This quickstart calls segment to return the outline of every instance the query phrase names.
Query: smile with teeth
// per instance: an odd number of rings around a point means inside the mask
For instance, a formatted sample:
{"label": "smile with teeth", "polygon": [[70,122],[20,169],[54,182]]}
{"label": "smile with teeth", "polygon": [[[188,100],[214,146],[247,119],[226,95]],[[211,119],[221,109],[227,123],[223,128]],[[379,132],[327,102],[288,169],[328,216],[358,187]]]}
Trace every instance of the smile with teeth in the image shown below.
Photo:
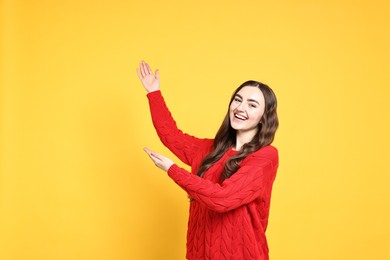
{"label": "smile with teeth", "polygon": [[244,116],[239,114],[234,114],[235,118],[239,119],[240,120],[245,120],[248,118]]}

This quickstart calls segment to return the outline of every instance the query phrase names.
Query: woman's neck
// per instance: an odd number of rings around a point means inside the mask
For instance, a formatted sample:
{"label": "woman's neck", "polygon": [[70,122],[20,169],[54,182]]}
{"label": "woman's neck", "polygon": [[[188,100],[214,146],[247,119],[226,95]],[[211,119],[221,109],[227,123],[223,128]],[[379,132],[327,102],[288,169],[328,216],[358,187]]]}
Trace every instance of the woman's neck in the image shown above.
{"label": "woman's neck", "polygon": [[257,132],[257,129],[254,129],[250,131],[245,131],[243,132],[237,131],[236,136],[236,143],[234,149],[235,150],[240,150],[244,144],[249,143],[253,138]]}

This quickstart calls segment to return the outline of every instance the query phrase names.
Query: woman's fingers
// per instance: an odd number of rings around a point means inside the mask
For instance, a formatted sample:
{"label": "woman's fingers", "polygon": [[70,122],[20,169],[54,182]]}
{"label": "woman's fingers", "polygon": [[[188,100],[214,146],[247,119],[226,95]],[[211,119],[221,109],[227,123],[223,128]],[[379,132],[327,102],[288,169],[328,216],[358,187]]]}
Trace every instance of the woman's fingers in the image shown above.
{"label": "woman's fingers", "polygon": [[140,80],[142,80],[142,78],[143,78],[141,73],[140,68],[138,68],[136,69],[137,73],[137,74]]}
{"label": "woman's fingers", "polygon": [[145,66],[145,62],[143,61],[142,60],[140,65],[141,71],[142,78],[143,76],[144,78],[147,74]]}
{"label": "woman's fingers", "polygon": [[144,150],[153,161],[152,151],[149,149],[145,147]]}
{"label": "woman's fingers", "polygon": [[148,65],[145,61],[146,70],[148,74],[153,74],[153,73],[149,65],[149,63]]}
{"label": "woman's fingers", "polygon": [[145,147],[144,150],[155,163],[158,163],[156,162],[161,161],[160,155],[157,153],[153,152],[149,149]]}
{"label": "woman's fingers", "polygon": [[168,171],[169,167],[173,165],[174,164],[173,161],[166,157],[158,153],[154,152],[149,149],[145,147],[144,150],[149,156],[153,162],[154,162],[157,167],[165,171]]}
{"label": "woman's fingers", "polygon": [[140,65],[140,69],[142,77],[145,77],[147,74],[147,70],[145,66],[145,62],[143,61],[141,61]]}
{"label": "woman's fingers", "polygon": [[142,80],[144,76],[143,74],[142,63],[140,63],[138,68],[136,69],[139,79]]}
{"label": "woman's fingers", "polygon": [[[138,65],[140,66],[138,70],[137,68],[137,72],[140,78],[141,79],[142,79],[147,76],[149,75],[153,75],[153,72],[150,67],[146,62],[142,60],[140,64]],[[157,73],[157,70],[156,71]],[[157,75],[156,76],[157,78]]]}

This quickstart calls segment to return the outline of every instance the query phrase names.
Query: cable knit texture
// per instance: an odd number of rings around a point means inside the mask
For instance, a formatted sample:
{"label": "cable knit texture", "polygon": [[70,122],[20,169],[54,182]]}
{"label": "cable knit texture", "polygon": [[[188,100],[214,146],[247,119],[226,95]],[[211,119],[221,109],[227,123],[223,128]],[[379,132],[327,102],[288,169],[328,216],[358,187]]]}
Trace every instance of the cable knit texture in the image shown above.
{"label": "cable knit texture", "polygon": [[179,130],[166,105],[160,91],[156,91],[147,94],[153,123],[160,139],[166,147],[172,151],[180,160],[191,167],[191,173],[175,164],[169,168],[168,174],[180,187],[186,191],[191,198],[187,238],[187,259],[191,260],[206,259],[214,260],[223,259],[264,260],[269,259],[267,242],[265,233],[268,222],[271,192],[278,165],[278,153],[276,148],[272,146],[266,146],[245,158],[241,163],[238,171],[232,176],[221,183],[220,179],[225,163],[229,157],[238,152],[230,148],[222,158],[206,171],[203,178],[196,175],[202,160],[213,148],[213,139],[202,139],[186,134]]}

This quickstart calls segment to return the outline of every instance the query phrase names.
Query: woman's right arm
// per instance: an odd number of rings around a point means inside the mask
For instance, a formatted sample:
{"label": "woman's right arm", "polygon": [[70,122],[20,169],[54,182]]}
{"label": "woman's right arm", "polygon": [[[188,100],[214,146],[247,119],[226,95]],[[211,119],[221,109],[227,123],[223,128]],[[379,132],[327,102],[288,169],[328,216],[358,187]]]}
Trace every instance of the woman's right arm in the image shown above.
{"label": "woman's right arm", "polygon": [[192,161],[198,154],[201,149],[212,145],[212,140],[208,139],[202,139],[183,133],[177,126],[165,102],[160,90],[160,80],[158,71],[157,69],[154,75],[148,64],[142,61],[139,68],[137,70],[138,75],[144,87],[148,93],[147,95],[153,124],[159,137],[163,144],[183,162],[188,165],[192,165]]}

